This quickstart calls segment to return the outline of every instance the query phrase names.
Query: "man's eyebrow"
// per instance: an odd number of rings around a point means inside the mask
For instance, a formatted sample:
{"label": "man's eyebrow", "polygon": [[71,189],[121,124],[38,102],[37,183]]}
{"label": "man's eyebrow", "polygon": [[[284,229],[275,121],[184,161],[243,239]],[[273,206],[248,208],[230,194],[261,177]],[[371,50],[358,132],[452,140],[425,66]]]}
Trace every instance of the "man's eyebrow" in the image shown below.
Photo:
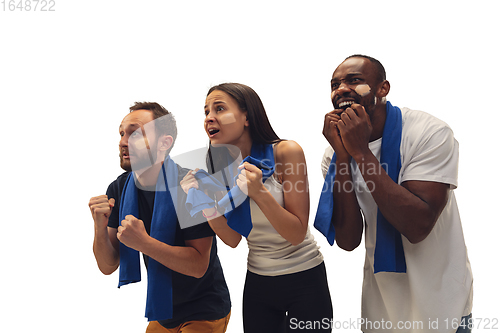
{"label": "man's eyebrow", "polygon": [[346,75],[343,79],[337,78],[333,78],[331,79],[331,83],[338,81],[343,80],[357,76],[361,76],[364,74],[360,73],[348,73],[350,74],[346,74]]}
{"label": "man's eyebrow", "polygon": [[[128,129],[134,130],[134,131],[138,128],[142,128],[142,125],[138,123],[133,123],[129,124],[125,127]],[[119,132],[120,131],[124,130],[124,128],[123,124],[120,124],[119,128]]]}

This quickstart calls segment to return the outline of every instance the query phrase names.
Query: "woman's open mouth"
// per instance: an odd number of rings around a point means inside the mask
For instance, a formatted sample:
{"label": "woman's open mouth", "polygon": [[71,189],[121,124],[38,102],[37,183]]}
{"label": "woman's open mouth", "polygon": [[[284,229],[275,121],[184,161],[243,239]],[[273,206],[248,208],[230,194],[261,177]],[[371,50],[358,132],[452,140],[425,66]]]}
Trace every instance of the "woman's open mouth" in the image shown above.
{"label": "woman's open mouth", "polygon": [[209,137],[212,137],[216,135],[220,130],[215,128],[210,128],[206,131],[208,131]]}

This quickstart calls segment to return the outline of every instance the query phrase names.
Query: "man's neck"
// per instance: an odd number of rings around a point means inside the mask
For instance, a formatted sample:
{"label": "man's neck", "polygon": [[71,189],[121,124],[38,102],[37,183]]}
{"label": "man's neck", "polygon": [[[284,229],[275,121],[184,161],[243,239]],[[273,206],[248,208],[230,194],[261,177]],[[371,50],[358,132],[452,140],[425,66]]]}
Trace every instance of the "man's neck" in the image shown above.
{"label": "man's neck", "polygon": [[374,112],[370,118],[372,125],[372,132],[370,138],[370,142],[377,140],[381,138],[383,134],[386,118],[386,103],[381,104],[383,103],[377,105]]}
{"label": "man's neck", "polygon": [[154,164],[150,167],[137,171],[136,174],[137,180],[141,187],[146,188],[154,187],[156,185],[158,176],[161,169],[162,163],[160,162],[161,163],[156,163]]}

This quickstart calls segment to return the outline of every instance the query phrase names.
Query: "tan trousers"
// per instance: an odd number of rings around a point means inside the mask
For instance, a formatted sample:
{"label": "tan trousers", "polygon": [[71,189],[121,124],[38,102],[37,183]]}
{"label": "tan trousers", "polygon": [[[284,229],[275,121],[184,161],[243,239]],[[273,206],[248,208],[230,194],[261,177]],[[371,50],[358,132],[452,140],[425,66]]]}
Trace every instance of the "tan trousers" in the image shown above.
{"label": "tan trousers", "polygon": [[146,333],[222,333],[226,332],[227,326],[230,318],[231,312],[225,317],[217,320],[207,321],[189,321],[180,325],[180,326],[174,328],[168,329],[164,327],[156,321],[150,322],[147,328]]}

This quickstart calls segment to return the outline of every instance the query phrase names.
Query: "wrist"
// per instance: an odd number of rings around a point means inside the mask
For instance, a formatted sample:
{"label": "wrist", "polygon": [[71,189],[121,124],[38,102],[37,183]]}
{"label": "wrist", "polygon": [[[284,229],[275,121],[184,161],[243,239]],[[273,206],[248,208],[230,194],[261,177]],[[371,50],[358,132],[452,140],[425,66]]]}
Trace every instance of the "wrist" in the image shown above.
{"label": "wrist", "polygon": [[106,225],[102,225],[94,224],[94,232],[96,236],[108,236],[108,226]]}
{"label": "wrist", "polygon": [[214,207],[206,209],[205,208],[202,212],[202,215],[206,218],[208,219],[212,219],[216,217],[218,213],[217,209]]}
{"label": "wrist", "polygon": [[367,152],[369,153],[363,154],[358,154],[352,157],[358,166],[359,169],[362,175],[365,176],[365,172],[370,172],[372,175],[374,171],[379,169],[380,165],[380,164],[379,160],[375,157],[371,151]]}
{"label": "wrist", "polygon": [[156,248],[160,242],[156,239],[152,237],[149,235],[147,235],[143,242],[140,243],[140,246],[137,246],[136,250],[140,252],[149,257],[153,257],[152,256],[155,250],[155,246]]}
{"label": "wrist", "polygon": [[252,192],[252,194],[249,190],[248,197],[249,197],[257,203],[257,204],[262,201],[269,200],[269,199],[266,194],[270,194],[266,187],[262,184],[262,185],[258,191],[256,192]]}
{"label": "wrist", "polygon": [[368,149],[352,154],[352,158],[354,159],[357,164],[363,163],[369,160],[370,158],[368,157],[373,156],[373,154],[369,148]]}
{"label": "wrist", "polygon": [[351,160],[351,156],[348,154],[336,154],[336,162],[334,162],[338,165],[346,164],[350,164]]}

